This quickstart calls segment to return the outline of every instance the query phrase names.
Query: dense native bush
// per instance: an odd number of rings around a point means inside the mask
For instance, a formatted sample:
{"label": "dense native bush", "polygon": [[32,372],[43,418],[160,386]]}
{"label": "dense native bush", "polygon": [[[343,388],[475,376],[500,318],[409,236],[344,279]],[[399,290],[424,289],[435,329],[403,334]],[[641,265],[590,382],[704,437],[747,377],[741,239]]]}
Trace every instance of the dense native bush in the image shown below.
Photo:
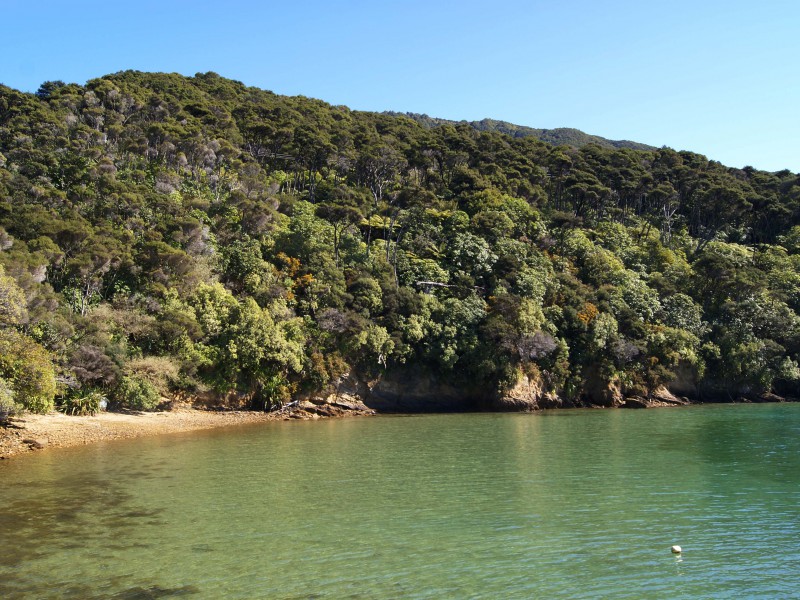
{"label": "dense native bush", "polygon": [[316,393],[351,371],[373,379],[405,369],[430,373],[443,383],[493,395],[512,386],[523,372],[538,380],[544,390],[578,401],[606,386],[641,395],[677,379],[694,384],[697,393],[736,397],[774,391],[797,396],[800,352],[800,176],[730,168],[693,153],[631,145],[554,146],[529,136],[530,130],[496,122],[452,123],[421,116],[358,112],[302,97],[283,97],[208,73],[193,77],[128,71],[92,80],[85,85],[45,83],[35,96],[0,86],[0,372],[15,403],[39,412],[50,410],[61,380],[67,411],[92,411],[95,392],[133,410],[151,409],[171,394],[248,398],[261,409],[279,405],[299,391]]}

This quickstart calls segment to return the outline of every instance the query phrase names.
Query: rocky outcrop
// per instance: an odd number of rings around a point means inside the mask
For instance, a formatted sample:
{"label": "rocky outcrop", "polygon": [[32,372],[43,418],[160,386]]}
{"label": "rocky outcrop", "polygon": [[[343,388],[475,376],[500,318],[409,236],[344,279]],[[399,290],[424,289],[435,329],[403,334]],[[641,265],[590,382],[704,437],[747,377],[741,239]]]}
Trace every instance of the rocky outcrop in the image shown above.
{"label": "rocky outcrop", "polygon": [[541,381],[537,378],[520,373],[516,384],[509,390],[502,392],[460,386],[443,381],[434,375],[417,369],[410,369],[400,373],[395,373],[370,381],[364,381],[353,375],[346,376],[338,382],[328,401],[344,398],[362,401],[365,406],[380,412],[396,413],[419,412],[460,412],[478,410],[501,411],[530,411],[571,406],[555,394],[545,391]]}
{"label": "rocky outcrop", "polygon": [[487,410],[504,411],[520,411],[524,412],[563,407],[566,403],[554,393],[545,391],[542,382],[538,378],[523,374],[520,374],[518,381],[512,388],[487,402],[481,407]]}
{"label": "rocky outcrop", "polygon": [[635,395],[626,397],[620,406],[622,408],[646,408],[676,406],[680,406],[690,404],[690,401],[686,397],[680,398],[671,393],[665,386],[660,386],[654,390],[646,397]]}
{"label": "rocky outcrop", "polygon": [[539,380],[522,375],[517,382],[516,385],[496,399],[490,402],[488,408],[492,410],[511,411],[532,411],[540,409],[544,395],[541,383]]}
{"label": "rocky outcrop", "polygon": [[648,408],[651,406],[647,399],[637,396],[632,396],[630,397],[626,397],[622,404],[621,403],[620,408],[631,409],[635,409]]}
{"label": "rocky outcrop", "polygon": [[409,368],[394,371],[369,379],[350,372],[329,386],[324,392],[304,399],[306,403],[298,408],[308,414],[290,418],[305,418],[310,415],[325,416],[338,416],[343,414],[457,412],[480,410],[493,411],[524,412],[569,407],[650,408],[688,405],[695,401],[716,401],[773,402],[785,401],[783,397],[772,394],[728,396],[706,395],[698,387],[690,369],[679,370],[676,380],[653,390],[647,395],[627,392],[616,380],[609,381],[594,369],[589,369],[586,374],[580,399],[569,401],[552,392],[546,391],[542,381],[534,375],[520,372],[516,383],[509,389],[503,392],[458,386],[420,368]]}
{"label": "rocky outcrop", "polygon": [[359,415],[375,414],[375,411],[367,407],[359,401],[354,402],[342,401],[330,401],[327,399],[315,398],[314,401],[310,400],[301,401],[294,405],[289,407],[286,413],[288,418],[297,419],[325,417],[337,417]]}
{"label": "rocky outcrop", "polygon": [[651,392],[650,397],[652,401],[658,402],[662,405],[685,405],[690,404],[690,400],[684,396],[679,397],[672,393],[672,391],[665,386],[660,386]]}
{"label": "rocky outcrop", "polygon": [[482,394],[474,389],[457,386],[443,381],[433,374],[410,370],[401,372],[369,382],[363,400],[367,406],[380,412],[456,412],[476,409],[482,398]]}
{"label": "rocky outcrop", "polygon": [[696,372],[692,367],[684,364],[679,364],[675,371],[676,378],[667,385],[668,391],[677,396],[696,398],[699,394],[699,390]]}
{"label": "rocky outcrop", "polygon": [[376,379],[366,380],[355,374],[348,374],[337,381],[324,394],[310,400],[318,405],[343,403],[355,410],[371,410],[384,413],[458,412],[476,410],[522,412],[578,406],[623,407],[647,407],[686,404],[686,400],[676,397],[665,387],[659,388],[646,398],[626,397],[617,381],[606,382],[595,371],[590,371],[584,382],[584,392],[579,402],[569,402],[553,392],[546,391],[542,381],[534,375],[519,373],[517,381],[510,389],[500,392],[461,387],[442,381],[434,375],[418,369],[408,369],[401,372],[396,371]]}
{"label": "rocky outcrop", "polygon": [[596,368],[589,368],[584,379],[583,390],[583,396],[587,405],[607,407],[618,407],[622,405],[624,400],[623,394],[619,382],[615,380],[609,381],[605,376],[604,378]]}

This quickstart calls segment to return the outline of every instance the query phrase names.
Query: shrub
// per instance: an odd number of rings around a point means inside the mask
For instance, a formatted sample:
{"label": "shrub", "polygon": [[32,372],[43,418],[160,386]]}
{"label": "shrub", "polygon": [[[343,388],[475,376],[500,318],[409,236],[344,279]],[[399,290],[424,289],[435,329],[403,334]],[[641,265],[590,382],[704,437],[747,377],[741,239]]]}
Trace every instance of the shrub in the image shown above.
{"label": "shrub", "polygon": [[55,374],[49,353],[41,346],[29,337],[13,330],[0,330],[0,377],[8,379],[25,409],[35,413],[46,413],[53,409],[56,390]]}
{"label": "shrub", "polygon": [[14,401],[14,392],[4,379],[0,378],[0,425],[4,424],[8,421],[9,417],[13,416],[19,412],[21,407]]}
{"label": "shrub", "polygon": [[119,379],[119,368],[103,348],[89,344],[84,344],[75,349],[69,361],[69,365],[80,383],[85,386],[113,386]]}
{"label": "shrub", "polygon": [[161,395],[167,394],[180,378],[180,366],[174,358],[163,356],[146,356],[139,358],[133,359],[128,362],[125,368],[126,374],[130,377],[135,377],[147,381],[154,386]]}
{"label": "shrub", "polygon": [[115,392],[115,400],[119,406],[133,410],[141,410],[146,411],[155,409],[160,401],[160,396],[154,385],[148,381],[135,376],[127,376],[123,377]]}
{"label": "shrub", "polygon": [[106,403],[106,399],[103,394],[97,391],[83,392],[85,393],[74,392],[67,395],[62,402],[59,409],[68,414],[81,416],[90,415],[94,415],[102,409]]}

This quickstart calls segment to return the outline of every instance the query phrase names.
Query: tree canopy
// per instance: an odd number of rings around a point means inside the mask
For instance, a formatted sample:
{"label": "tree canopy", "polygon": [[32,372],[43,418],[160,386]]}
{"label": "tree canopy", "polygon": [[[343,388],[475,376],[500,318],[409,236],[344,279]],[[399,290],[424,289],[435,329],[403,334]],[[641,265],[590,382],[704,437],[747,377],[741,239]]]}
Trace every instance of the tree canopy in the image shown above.
{"label": "tree canopy", "polygon": [[800,175],[729,168],[698,154],[631,145],[552,145],[495,122],[477,125],[356,111],[303,97],[281,96],[209,73],[194,76],[126,71],[91,80],[85,85],[45,81],[35,95],[0,86],[0,379],[15,401],[40,412],[73,396],[101,393],[126,405],[151,406],[154,398],[208,393],[247,398],[256,408],[270,407],[300,392],[319,392],[348,371],[372,379],[413,370],[489,396],[510,389],[524,373],[569,403],[599,402],[598,382],[627,394],[646,394],[661,385],[687,383],[703,398],[753,396],[770,392],[796,396],[800,379]]}

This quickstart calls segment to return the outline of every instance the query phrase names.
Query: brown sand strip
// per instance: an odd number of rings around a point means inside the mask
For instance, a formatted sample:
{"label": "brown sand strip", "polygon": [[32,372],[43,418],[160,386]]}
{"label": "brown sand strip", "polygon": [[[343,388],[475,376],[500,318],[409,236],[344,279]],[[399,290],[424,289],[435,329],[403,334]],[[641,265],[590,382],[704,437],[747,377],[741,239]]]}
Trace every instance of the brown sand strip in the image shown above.
{"label": "brown sand strip", "polygon": [[183,408],[166,412],[138,413],[120,413],[106,412],[91,416],[69,416],[56,412],[45,415],[28,414],[12,419],[10,425],[0,429],[0,458],[7,458],[17,454],[50,447],[64,447],[85,445],[99,441],[155,435],[166,433],[181,432],[271,421],[281,417],[265,413],[241,411],[219,412]]}

